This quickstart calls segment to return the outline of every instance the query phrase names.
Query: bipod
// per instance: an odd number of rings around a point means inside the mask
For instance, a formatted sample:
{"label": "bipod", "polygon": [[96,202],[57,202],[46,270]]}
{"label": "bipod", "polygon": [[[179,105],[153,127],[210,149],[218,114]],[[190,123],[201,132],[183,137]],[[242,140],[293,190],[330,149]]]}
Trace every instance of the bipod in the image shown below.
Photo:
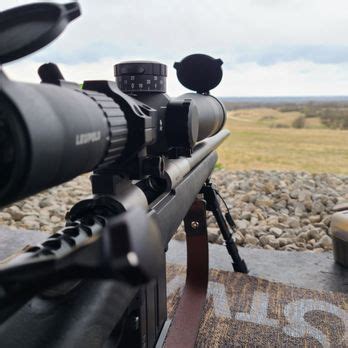
{"label": "bipod", "polygon": [[221,197],[217,191],[208,180],[202,188],[200,193],[204,195],[204,199],[200,196],[195,200],[186,216],[184,220],[187,246],[187,260],[186,281],[182,296],[177,307],[175,314],[165,339],[164,347],[168,348],[187,347],[194,347],[198,332],[207,296],[209,269],[208,239],[207,232],[207,221],[206,210],[212,211],[217,222],[224,239],[227,250],[232,259],[232,264],[235,272],[248,273],[248,270],[245,261],[241,258],[229,228],[230,227],[233,232],[235,224],[229,211],[224,216],[221,210],[217,196]]}
{"label": "bipod", "polygon": [[[236,226],[230,213],[227,205],[219,193],[216,188],[214,188],[211,182],[208,179],[202,188],[201,192],[204,196],[206,203],[206,209],[212,212],[215,218],[225,242],[225,245],[228,252],[232,259],[232,265],[235,272],[248,273],[248,269],[246,264],[244,260],[240,257],[237,247],[231,233],[230,228],[234,233]],[[218,199],[218,195],[226,206],[227,210],[227,214],[223,215]]]}

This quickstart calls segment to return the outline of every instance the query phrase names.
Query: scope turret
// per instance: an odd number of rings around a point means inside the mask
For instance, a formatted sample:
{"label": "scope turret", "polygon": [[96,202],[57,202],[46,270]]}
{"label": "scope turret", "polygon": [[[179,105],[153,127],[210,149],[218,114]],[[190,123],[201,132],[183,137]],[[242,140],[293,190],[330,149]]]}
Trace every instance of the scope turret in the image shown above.
{"label": "scope turret", "polygon": [[114,71],[118,87],[125,93],[129,94],[136,93],[166,93],[166,88],[167,66],[161,63],[152,61],[128,61],[114,65]]}

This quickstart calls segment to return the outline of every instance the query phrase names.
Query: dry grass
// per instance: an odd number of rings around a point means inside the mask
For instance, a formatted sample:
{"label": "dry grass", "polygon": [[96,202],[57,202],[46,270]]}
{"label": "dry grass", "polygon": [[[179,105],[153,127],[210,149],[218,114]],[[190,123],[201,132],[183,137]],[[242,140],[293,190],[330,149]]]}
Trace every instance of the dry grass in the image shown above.
{"label": "dry grass", "polygon": [[319,120],[315,118],[307,120],[305,129],[283,128],[273,128],[277,123],[289,127],[295,118],[302,115],[298,112],[283,113],[277,110],[261,108],[248,110],[238,110],[229,112],[226,126],[232,133],[219,150],[219,161],[223,167],[232,170],[248,170],[252,169],[273,170],[283,170],[306,171],[315,173],[324,172],[343,174],[348,174],[348,131],[324,129]]}

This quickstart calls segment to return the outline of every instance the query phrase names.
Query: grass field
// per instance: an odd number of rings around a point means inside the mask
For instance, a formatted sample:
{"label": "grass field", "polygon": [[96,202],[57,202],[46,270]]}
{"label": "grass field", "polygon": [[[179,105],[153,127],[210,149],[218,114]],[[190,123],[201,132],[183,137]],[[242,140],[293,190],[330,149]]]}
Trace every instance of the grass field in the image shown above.
{"label": "grass field", "polygon": [[[249,170],[253,169],[270,170],[283,170],[306,171],[314,173],[326,172],[340,174],[348,174],[348,131],[327,129],[323,126],[318,118],[312,118],[306,119],[306,128],[302,129],[291,128],[292,122],[299,116],[301,112],[288,112],[284,113],[279,110],[263,108],[229,111],[226,126],[232,134],[219,149],[219,163],[225,168],[231,170]],[[288,128],[276,128],[278,127],[290,127]]]}

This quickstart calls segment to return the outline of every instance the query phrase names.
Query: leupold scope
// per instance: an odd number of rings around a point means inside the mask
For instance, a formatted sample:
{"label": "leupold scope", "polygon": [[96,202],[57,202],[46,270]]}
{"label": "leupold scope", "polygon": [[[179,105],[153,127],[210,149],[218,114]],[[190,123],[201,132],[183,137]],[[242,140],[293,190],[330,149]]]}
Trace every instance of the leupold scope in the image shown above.
{"label": "leupold scope", "polygon": [[[222,77],[221,60],[195,53],[174,64],[179,82],[196,93],[187,93],[173,99],[166,94],[167,67],[161,63],[149,61],[130,61],[115,65],[116,82],[108,81],[84,81],[82,88],[78,84],[65,81],[57,66],[51,63],[39,67],[41,84],[31,84],[11,81],[0,70],[0,207],[71,179],[85,172],[94,171],[98,173],[115,173],[130,179],[141,179],[147,176],[161,177],[166,159],[190,156],[196,143],[219,132],[225,123],[225,111],[221,102],[209,94],[210,90],[218,85]],[[40,3],[19,7],[0,13],[0,63],[4,64],[27,55],[45,46],[59,35],[69,23],[80,15],[79,3],[70,3],[65,5],[50,3]]]}

